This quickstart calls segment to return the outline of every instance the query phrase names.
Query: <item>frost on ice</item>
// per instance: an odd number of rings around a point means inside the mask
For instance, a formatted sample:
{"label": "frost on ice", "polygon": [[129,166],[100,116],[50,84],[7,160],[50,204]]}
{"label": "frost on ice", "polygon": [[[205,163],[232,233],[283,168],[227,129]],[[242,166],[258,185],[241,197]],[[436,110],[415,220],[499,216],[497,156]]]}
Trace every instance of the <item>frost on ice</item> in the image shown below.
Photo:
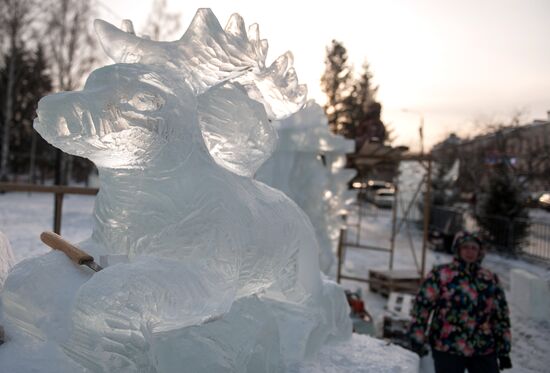
{"label": "frost on ice", "polygon": [[104,50],[116,62],[92,72],[82,91],[54,94],[40,100],[35,128],[46,140],[68,153],[86,157],[98,165],[101,187],[95,203],[93,235],[79,245],[93,255],[128,255],[130,262],[113,265],[95,274],[74,265],[59,251],[22,262],[14,268],[7,279],[2,297],[1,320],[10,339],[0,350],[2,365],[15,372],[39,366],[41,372],[229,372],[278,372],[316,352],[327,340],[348,338],[352,330],[343,289],[321,277],[315,231],[305,214],[286,195],[251,178],[275,148],[276,134],[269,121],[290,116],[305,104],[306,86],[299,85],[289,52],[266,67],[267,40],[260,39],[257,24],[246,30],[241,16],[233,15],[224,30],[210,10],[200,9],[180,41],[156,42],[123,31],[101,20],[94,25]]}
{"label": "frost on ice", "polygon": [[314,226],[320,249],[320,264],[323,272],[328,273],[334,260],[334,254],[342,222],[341,216],[347,212],[347,205],[356,199],[352,192],[348,191],[347,184],[357,171],[344,168],[346,163],[346,153],[354,152],[354,142],[333,134],[329,131],[328,121],[322,108],[311,99],[302,110],[281,121],[274,122],[279,138],[275,153],[262,166],[256,174],[255,178],[282,191],[296,202],[306,213]]}

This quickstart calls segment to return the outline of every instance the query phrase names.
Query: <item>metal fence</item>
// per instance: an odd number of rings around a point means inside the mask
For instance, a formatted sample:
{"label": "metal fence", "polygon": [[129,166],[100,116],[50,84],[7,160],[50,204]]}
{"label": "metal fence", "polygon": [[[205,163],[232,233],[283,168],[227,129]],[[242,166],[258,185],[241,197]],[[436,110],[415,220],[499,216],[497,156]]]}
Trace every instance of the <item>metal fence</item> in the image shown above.
{"label": "metal fence", "polygon": [[550,222],[536,221],[530,220],[528,229],[529,233],[527,237],[524,245],[522,245],[522,254],[523,254],[547,260],[550,260]]}
{"label": "metal fence", "polygon": [[[545,261],[550,263],[550,221],[537,219],[511,219],[500,216],[484,216],[485,221],[494,227],[487,240],[494,250],[501,253],[528,257]],[[443,250],[450,249],[454,235],[458,231],[466,228],[474,230],[480,229],[476,219],[464,208],[455,208],[440,206],[432,206],[430,216],[430,247],[439,246]],[[413,206],[406,219],[411,223],[422,229],[422,206]],[[369,203],[363,202],[357,204],[358,216],[377,216],[379,212],[375,206]],[[411,201],[401,201],[397,214],[398,219],[402,219],[404,208]],[[436,240],[433,236],[434,231],[440,234]],[[360,224],[360,220],[353,223]],[[433,244],[438,240],[440,241],[435,245]]]}
{"label": "metal fence", "polygon": [[499,251],[515,255],[523,255],[547,261],[550,261],[550,222],[532,219],[517,218],[515,219],[508,219],[504,217],[491,216],[482,218],[490,220],[493,226],[498,227],[492,231],[494,232],[489,242]]}
{"label": "metal fence", "polygon": [[[513,219],[501,216],[479,216],[473,224],[479,226],[480,220],[484,223],[482,225],[486,234],[486,239],[495,251],[512,255],[522,255],[550,262],[550,221],[534,219],[517,218]],[[453,235],[457,231],[463,228],[467,219],[465,215],[468,214],[463,210],[434,206],[432,209],[432,215],[430,221],[430,228],[444,232]]]}
{"label": "metal fence", "polygon": [[[507,254],[525,256],[550,262],[550,221],[531,218],[527,219],[521,218],[511,219],[500,216],[483,216],[479,219],[484,219],[487,224],[493,227],[492,231],[487,236],[488,241],[495,251]],[[449,246],[455,233],[467,226],[471,229],[479,229],[479,223],[464,209],[439,206],[432,206],[430,220],[430,232],[438,231],[443,246]],[[422,213],[420,208],[412,209],[406,220],[420,224],[422,220]]]}

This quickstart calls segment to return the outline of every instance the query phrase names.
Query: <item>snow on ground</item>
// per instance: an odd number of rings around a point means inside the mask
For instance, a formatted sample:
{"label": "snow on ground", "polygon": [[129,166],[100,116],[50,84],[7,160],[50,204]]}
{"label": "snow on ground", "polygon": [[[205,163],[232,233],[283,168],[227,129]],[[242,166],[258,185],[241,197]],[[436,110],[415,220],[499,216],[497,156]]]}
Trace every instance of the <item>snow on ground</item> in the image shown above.
{"label": "snow on ground", "polygon": [[[53,230],[53,220],[54,198],[53,194],[45,193],[8,193],[0,195],[0,229],[9,239],[17,263],[26,258],[42,254],[50,250],[39,240],[40,233],[47,230]],[[61,234],[71,242],[79,242],[91,235],[92,223],[92,213],[95,196],[64,195]]]}
{"label": "snow on ground", "polygon": [[539,208],[534,208],[529,210],[529,218],[533,220],[545,222],[550,222],[550,211]]}
{"label": "snow on ground", "polygon": [[[537,322],[524,317],[511,303],[512,340],[513,339],[511,358],[514,368],[506,372],[523,373],[547,372],[550,365],[550,319]],[[373,206],[368,205],[364,208],[361,220],[360,243],[369,245],[389,248],[390,244],[391,220],[391,210],[378,209]],[[484,261],[483,265],[498,274],[510,300],[510,273],[512,269],[520,268],[537,275],[550,281],[550,264],[531,262],[503,257],[489,252]],[[389,253],[352,249],[347,249],[344,273],[366,278],[370,269],[388,269],[389,261]],[[394,264],[394,269],[415,269],[414,259],[410,245],[412,241],[416,256],[420,261],[422,245],[422,232],[411,223],[408,233],[405,224],[396,240]],[[369,312],[373,315],[379,330],[385,306],[387,300],[381,296],[368,291],[368,286],[353,281],[344,281],[343,286],[355,291],[358,287],[363,292]],[[428,250],[426,258],[426,271],[430,270],[433,265],[449,262],[452,258],[449,254],[438,253]],[[356,207],[349,216],[348,242],[357,242],[357,231],[355,227],[358,219]],[[537,217],[544,217],[544,213],[538,213]]]}

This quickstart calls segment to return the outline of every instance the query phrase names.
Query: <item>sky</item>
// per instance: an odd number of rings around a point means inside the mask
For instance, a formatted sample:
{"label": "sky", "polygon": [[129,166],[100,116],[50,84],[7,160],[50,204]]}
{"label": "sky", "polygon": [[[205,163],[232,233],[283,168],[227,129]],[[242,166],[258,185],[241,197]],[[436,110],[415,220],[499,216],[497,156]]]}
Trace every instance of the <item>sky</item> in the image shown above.
{"label": "sky", "polygon": [[[364,61],[368,62],[378,89],[377,99],[383,106],[383,122],[392,128],[395,136],[394,145],[406,145],[417,151],[420,145],[418,130],[420,122],[424,121],[424,147],[429,148],[452,132],[462,136],[472,136],[482,132],[486,123],[509,120],[516,112],[521,112],[523,122],[547,118],[550,107],[550,0],[429,0],[293,1],[281,0],[269,2],[242,0],[196,1],[168,0],[168,11],[181,13],[182,27],[179,38],[188,26],[197,8],[210,7],[223,26],[232,13],[240,13],[247,25],[258,22],[261,36],[269,41],[268,64],[288,49],[294,54],[294,63],[300,82],[308,85],[309,97],[323,105],[326,99],[318,84],[324,70],[326,48],[334,38],[343,43],[358,74]],[[119,26],[122,18],[132,19],[138,34],[145,23],[153,0],[101,0],[100,17]]]}

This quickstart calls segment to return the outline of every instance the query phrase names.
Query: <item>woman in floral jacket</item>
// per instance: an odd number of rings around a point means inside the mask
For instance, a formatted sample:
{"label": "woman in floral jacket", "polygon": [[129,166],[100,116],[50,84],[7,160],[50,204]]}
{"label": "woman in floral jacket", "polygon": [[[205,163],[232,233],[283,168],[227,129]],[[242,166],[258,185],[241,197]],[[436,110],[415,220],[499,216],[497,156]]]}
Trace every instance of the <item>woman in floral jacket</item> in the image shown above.
{"label": "woman in floral jacket", "polygon": [[[451,263],[437,266],[428,274],[416,297],[410,333],[412,349],[422,356],[425,352],[425,346],[428,339],[431,346],[436,373],[463,373],[467,369],[469,373],[492,373],[504,369],[511,368],[510,354],[511,340],[509,313],[505,295],[496,275],[481,266],[484,253],[481,239],[475,234],[461,231],[455,238],[453,245],[455,257]],[[432,314],[431,325],[427,325]]]}

